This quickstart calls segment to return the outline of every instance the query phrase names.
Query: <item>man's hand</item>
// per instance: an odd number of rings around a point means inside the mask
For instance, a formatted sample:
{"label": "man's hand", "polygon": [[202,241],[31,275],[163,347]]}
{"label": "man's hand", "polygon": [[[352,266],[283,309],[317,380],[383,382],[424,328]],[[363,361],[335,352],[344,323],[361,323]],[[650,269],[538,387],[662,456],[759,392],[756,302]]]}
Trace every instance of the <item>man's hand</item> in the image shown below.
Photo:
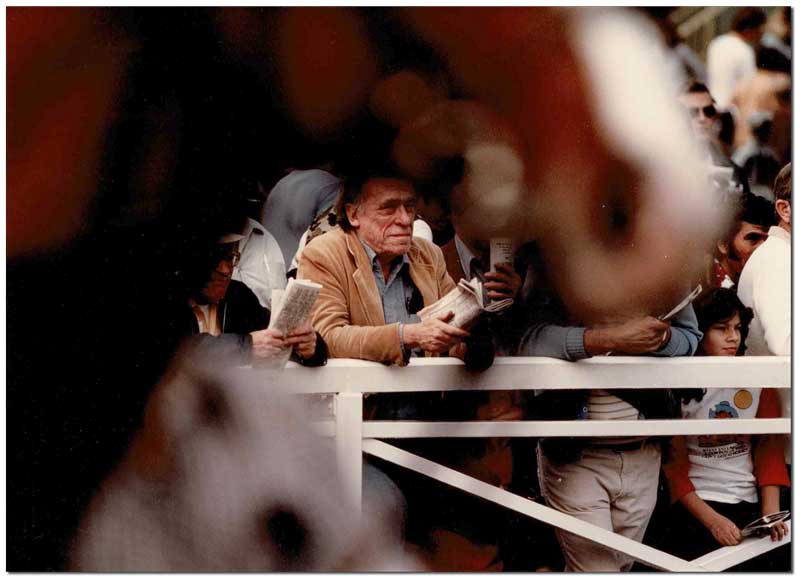
{"label": "man's hand", "polygon": [[721,545],[728,546],[735,546],[742,540],[741,531],[732,521],[718,513],[714,512],[712,516],[710,516],[705,525],[714,537]]}
{"label": "man's hand", "polygon": [[514,270],[512,265],[508,263],[499,263],[494,266],[497,271],[492,271],[485,273],[485,279],[484,288],[488,290],[488,298],[495,301],[515,298],[522,284],[522,278]]}
{"label": "man's hand", "polygon": [[302,359],[307,359],[313,356],[316,350],[317,335],[308,321],[292,330],[290,334],[286,337],[285,342],[287,346],[292,346],[295,353]]}
{"label": "man's hand", "polygon": [[266,329],[250,333],[252,340],[252,355],[256,358],[267,358],[275,356],[287,345],[284,341],[281,332],[277,330],[270,330]]}
{"label": "man's hand", "polygon": [[600,355],[612,352],[635,355],[653,352],[659,349],[670,339],[670,324],[650,316],[646,316],[630,320],[619,325],[586,329],[584,337],[584,343],[587,352],[592,355]]}
{"label": "man's hand", "polygon": [[435,318],[431,318],[419,323],[405,325],[403,331],[403,341],[406,347],[413,349],[418,347],[428,352],[437,353],[446,351],[471,334],[466,331],[447,324],[455,314],[451,311],[446,314]]}

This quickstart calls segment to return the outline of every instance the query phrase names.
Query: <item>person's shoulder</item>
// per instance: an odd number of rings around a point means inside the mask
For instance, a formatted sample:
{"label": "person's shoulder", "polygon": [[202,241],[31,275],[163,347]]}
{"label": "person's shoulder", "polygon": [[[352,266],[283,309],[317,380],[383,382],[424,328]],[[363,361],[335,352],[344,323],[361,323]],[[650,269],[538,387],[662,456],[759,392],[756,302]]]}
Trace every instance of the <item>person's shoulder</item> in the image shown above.
{"label": "person's shoulder", "polygon": [[347,253],[348,245],[348,234],[337,226],[332,229],[313,238],[304,248],[301,254],[301,259],[303,256],[314,257],[325,257]]}
{"label": "person's shoulder", "polygon": [[254,301],[258,304],[258,299],[252,290],[247,285],[240,281],[236,280],[230,280],[225,296],[225,301],[231,304],[240,304],[243,302]]}
{"label": "person's shoulder", "polygon": [[420,237],[413,237],[411,248],[409,254],[413,262],[415,254],[420,257],[420,258],[429,262],[444,261],[442,250],[440,247],[425,239]]}
{"label": "person's shoulder", "polygon": [[[776,257],[781,256],[791,256],[791,245],[790,241],[776,234],[770,228],[770,233],[766,240],[755,250],[746,263],[744,268],[758,255],[759,259],[756,261],[756,265],[766,262],[773,268],[777,268],[781,265],[775,261]],[[790,264],[786,263],[783,267],[789,270]]]}

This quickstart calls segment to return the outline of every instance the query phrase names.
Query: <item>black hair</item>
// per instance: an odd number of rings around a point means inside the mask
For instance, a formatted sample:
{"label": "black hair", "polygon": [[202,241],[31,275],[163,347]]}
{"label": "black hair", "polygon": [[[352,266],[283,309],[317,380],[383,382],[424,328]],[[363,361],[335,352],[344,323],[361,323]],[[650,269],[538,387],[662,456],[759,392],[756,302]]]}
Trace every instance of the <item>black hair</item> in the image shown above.
{"label": "black hair", "polygon": [[690,93],[706,93],[710,95],[710,92],[707,86],[703,83],[696,79],[691,79],[683,85],[681,93],[683,94]]}
{"label": "black hair", "polygon": [[736,260],[740,259],[732,243],[744,222],[760,226],[766,231],[777,223],[774,205],[764,198],[751,193],[747,193],[731,199],[730,216],[733,217],[729,224],[728,230],[720,240],[727,243],[730,258]]}
{"label": "black hair", "polygon": [[753,311],[744,305],[738,297],[735,288],[714,288],[700,296],[694,301],[693,305],[698,321],[699,330],[705,334],[714,324],[730,319],[738,313],[741,321],[741,340],[737,355],[742,355],[746,347],[745,343],[749,330],[749,325],[753,318]]}
{"label": "black hair", "polygon": [[742,221],[758,225],[767,230],[776,224],[774,212],[774,205],[765,198],[754,194],[750,194],[743,197],[744,201],[742,208],[737,215],[737,222]]}
{"label": "black hair", "polygon": [[766,14],[760,8],[750,7],[746,7],[739,10],[735,15],[732,22],[732,29],[737,32],[745,32],[749,30],[753,30],[758,28],[766,23]]}
{"label": "black hair", "polygon": [[756,68],[768,71],[781,72],[791,74],[791,61],[783,54],[778,50],[772,47],[760,46],[756,52]]}

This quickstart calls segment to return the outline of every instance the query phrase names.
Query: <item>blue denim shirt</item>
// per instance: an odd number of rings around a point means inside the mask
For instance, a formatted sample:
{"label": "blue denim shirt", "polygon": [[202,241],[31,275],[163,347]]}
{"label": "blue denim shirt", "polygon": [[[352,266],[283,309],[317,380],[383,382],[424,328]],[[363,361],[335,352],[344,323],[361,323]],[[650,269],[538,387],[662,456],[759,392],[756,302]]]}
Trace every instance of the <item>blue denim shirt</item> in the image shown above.
{"label": "blue denim shirt", "polygon": [[[362,240],[363,245],[371,264],[374,277],[383,306],[384,318],[385,323],[400,322],[404,324],[420,322],[420,318],[410,310],[415,289],[410,276],[410,259],[406,254],[397,259],[390,270],[388,278],[384,278],[383,271],[374,250]],[[440,399],[438,393],[388,394],[375,395],[371,398],[375,408],[374,417],[380,419],[418,419],[437,410]]]}
{"label": "blue denim shirt", "polygon": [[409,323],[417,323],[421,319],[415,314],[408,313],[414,289],[410,276],[410,259],[406,253],[395,261],[389,273],[388,279],[384,279],[383,271],[379,262],[375,251],[365,242],[361,241],[370,261],[375,280],[382,303],[384,315],[384,320],[387,324],[396,322]]}

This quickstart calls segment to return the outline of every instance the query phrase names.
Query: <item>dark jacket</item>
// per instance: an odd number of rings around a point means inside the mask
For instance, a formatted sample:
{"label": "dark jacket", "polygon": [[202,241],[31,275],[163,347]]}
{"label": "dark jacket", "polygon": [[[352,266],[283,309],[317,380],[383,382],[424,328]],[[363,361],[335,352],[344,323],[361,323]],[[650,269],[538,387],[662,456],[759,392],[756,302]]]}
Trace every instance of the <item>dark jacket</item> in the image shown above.
{"label": "dark jacket", "polygon": [[[205,348],[214,347],[231,352],[233,359],[243,364],[250,363],[252,344],[251,332],[267,328],[270,318],[270,311],[260,305],[257,298],[247,286],[240,282],[232,280],[223,299],[218,305],[218,314],[222,334],[216,337],[206,333],[200,334],[197,319],[188,302],[182,302],[174,308],[174,321],[170,322],[171,329],[170,333],[179,339],[191,337],[193,342]],[[327,347],[321,336],[317,333],[316,352],[308,359],[302,359],[292,350],[291,359],[306,366],[321,366],[327,362]]]}

